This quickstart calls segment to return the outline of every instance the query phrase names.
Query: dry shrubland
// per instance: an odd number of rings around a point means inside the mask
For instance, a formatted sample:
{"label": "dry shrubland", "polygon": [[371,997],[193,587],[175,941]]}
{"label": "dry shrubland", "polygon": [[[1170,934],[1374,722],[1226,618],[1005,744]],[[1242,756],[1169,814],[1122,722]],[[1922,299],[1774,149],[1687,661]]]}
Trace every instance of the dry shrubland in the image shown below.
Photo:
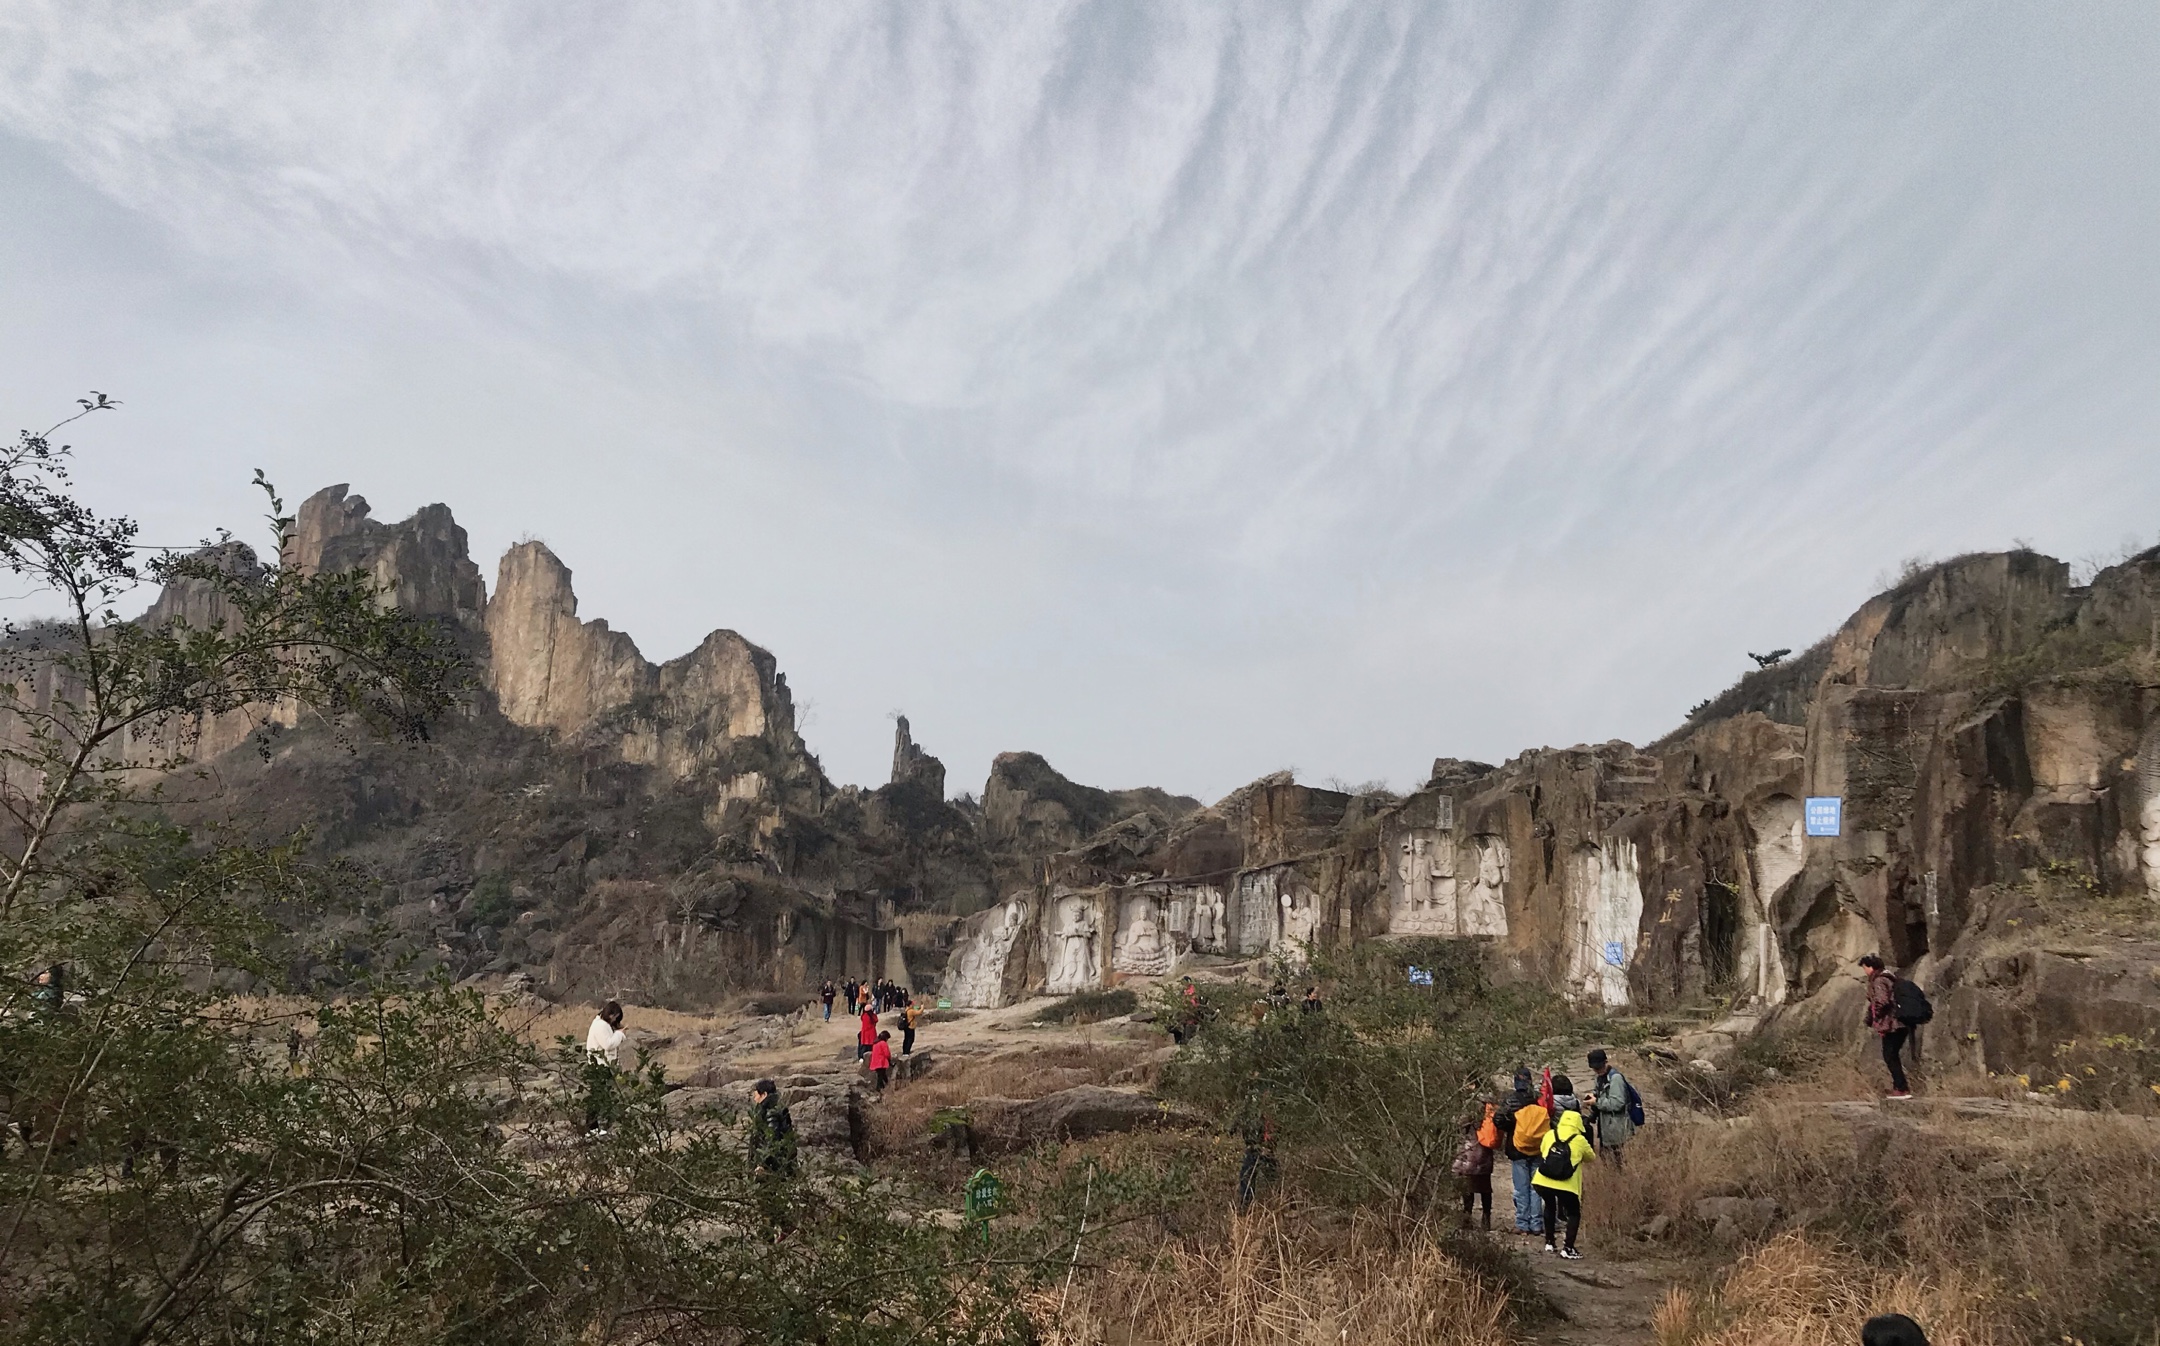
{"label": "dry shrubland", "polygon": [[1945,1105],[1849,1123],[1800,1096],[1766,1093],[1752,1115],[1732,1122],[1651,1128],[1630,1145],[1625,1170],[1598,1172],[1586,1188],[1586,1227],[1594,1245],[1622,1252],[1651,1217],[1668,1216],[1679,1238],[1715,1253],[1694,1203],[1712,1195],[1776,1200],[1785,1235],[1746,1256],[1706,1292],[1669,1303],[1664,1340],[1715,1346],[1816,1340],[1814,1322],[1850,1324],[1868,1312],[1898,1308],[1969,1344],[2072,1339],[2093,1345],[2153,1341],[2154,1286],[2160,1283],[2160,1131],[2144,1118],[2065,1111],[1960,1118]]}
{"label": "dry shrubland", "polygon": [[1182,1346],[1334,1346],[1341,1342],[1417,1342],[1424,1346],[1491,1346],[1506,1339],[1507,1297],[1502,1289],[1464,1264],[1421,1227],[1399,1228],[1371,1213],[1334,1226],[1265,1207],[1232,1219],[1217,1236],[1167,1243],[1149,1261],[1115,1263],[1074,1288],[1071,1294],[1044,1292],[1032,1307],[1054,1346],[1130,1346],[1137,1343],[1178,1343]]}
{"label": "dry shrubland", "polygon": [[1950,1266],[1928,1273],[1887,1271],[1793,1231],[1749,1252],[1723,1277],[1713,1295],[1675,1286],[1659,1309],[1654,1324],[1658,1346],[1850,1346],[1856,1339],[1854,1325],[1880,1313],[1903,1312],[1925,1325],[1932,1341],[1948,1346],[2008,1346],[2024,1340],[1992,1306],[2002,1289],[1982,1276]]}

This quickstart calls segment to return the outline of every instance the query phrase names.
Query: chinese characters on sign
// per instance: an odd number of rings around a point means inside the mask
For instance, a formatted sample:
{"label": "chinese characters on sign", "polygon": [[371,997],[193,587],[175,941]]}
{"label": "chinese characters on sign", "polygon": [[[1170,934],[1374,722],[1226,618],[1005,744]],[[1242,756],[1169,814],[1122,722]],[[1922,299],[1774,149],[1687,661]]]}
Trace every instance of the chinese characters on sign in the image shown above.
{"label": "chinese characters on sign", "polygon": [[1408,970],[1408,984],[1415,985],[1430,986],[1434,984],[1434,976],[1432,970],[1416,966],[1410,966]]}
{"label": "chinese characters on sign", "polygon": [[1810,797],[1805,800],[1805,834],[1812,837],[1836,837],[1841,835],[1842,807],[1842,797]]}

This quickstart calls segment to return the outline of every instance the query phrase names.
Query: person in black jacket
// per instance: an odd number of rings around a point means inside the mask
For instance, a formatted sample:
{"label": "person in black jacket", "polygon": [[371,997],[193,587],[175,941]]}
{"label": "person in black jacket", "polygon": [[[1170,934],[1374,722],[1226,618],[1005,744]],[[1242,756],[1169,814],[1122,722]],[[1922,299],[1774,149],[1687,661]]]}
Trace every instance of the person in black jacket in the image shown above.
{"label": "person in black jacket", "polygon": [[775,1082],[770,1079],[761,1079],[753,1085],[748,1154],[752,1169],[756,1174],[782,1177],[791,1176],[795,1169],[796,1137],[790,1110],[781,1104]]}

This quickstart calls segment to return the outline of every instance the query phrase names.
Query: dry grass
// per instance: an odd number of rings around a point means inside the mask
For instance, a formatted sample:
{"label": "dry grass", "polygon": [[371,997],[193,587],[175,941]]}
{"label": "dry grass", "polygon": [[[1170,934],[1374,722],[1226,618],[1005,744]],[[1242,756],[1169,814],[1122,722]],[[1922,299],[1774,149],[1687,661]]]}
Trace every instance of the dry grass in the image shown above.
{"label": "dry grass", "polygon": [[1039,1295],[1034,1307],[1050,1346],[1337,1346],[1343,1342],[1432,1346],[1494,1346],[1507,1340],[1505,1296],[1450,1256],[1420,1228],[1398,1232],[1377,1216],[1360,1217],[1345,1228],[1319,1228],[1269,1208],[1231,1219],[1222,1236],[1165,1245],[1147,1264],[1117,1264],[1074,1288],[1069,1300],[1058,1290]]}
{"label": "dry grass", "polygon": [[[1861,1302],[1967,1306],[1937,1314],[1973,1342],[2079,1339],[2091,1345],[2150,1341],[2153,1286],[2160,1276],[2160,1130],[2142,1118],[2063,1111],[1999,1118],[1958,1118],[1947,1108],[1916,1107],[1849,1125],[1806,1098],[1820,1083],[1765,1095],[1754,1115],[1735,1123],[1653,1127],[1630,1145],[1624,1171],[1592,1170],[1585,1197],[1586,1237],[1622,1257],[1651,1216],[1670,1216],[1676,1242],[1714,1256],[1707,1224],[1695,1218],[1695,1202],[1715,1195],[1776,1200],[1784,1235],[1741,1260],[1702,1311],[1700,1332],[1669,1331],[1674,1342],[1815,1341],[1795,1326],[1792,1335],[1745,1335],[1776,1298],[1795,1323],[1847,1313]],[[1688,1305],[1675,1301],[1666,1310],[1675,1324],[1688,1318]],[[1783,1287],[1757,1294],[1755,1283]]]}
{"label": "dry grass", "polygon": [[1951,1267],[1933,1275],[1883,1272],[1848,1254],[1838,1252],[1790,1232],[1747,1254],[1725,1277],[1713,1296],[1678,1287],[1669,1292],[1654,1321],[1657,1346],[1850,1346],[1856,1339],[1855,1325],[1878,1313],[1903,1312],[1923,1324],[1935,1346],[2007,1346],[2023,1341],[1990,1306],[2001,1297],[1999,1288],[1982,1277]]}

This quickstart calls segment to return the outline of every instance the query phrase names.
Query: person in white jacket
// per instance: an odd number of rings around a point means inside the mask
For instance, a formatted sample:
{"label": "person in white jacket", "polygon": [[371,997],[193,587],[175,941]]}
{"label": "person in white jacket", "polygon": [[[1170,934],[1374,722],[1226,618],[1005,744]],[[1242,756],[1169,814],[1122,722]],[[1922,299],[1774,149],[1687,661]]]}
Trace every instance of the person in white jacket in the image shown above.
{"label": "person in white jacket", "polygon": [[623,1029],[624,1011],[618,1001],[610,1000],[602,1006],[588,1030],[587,1043],[585,1131],[604,1135],[615,1111],[614,1073],[626,1035]]}

